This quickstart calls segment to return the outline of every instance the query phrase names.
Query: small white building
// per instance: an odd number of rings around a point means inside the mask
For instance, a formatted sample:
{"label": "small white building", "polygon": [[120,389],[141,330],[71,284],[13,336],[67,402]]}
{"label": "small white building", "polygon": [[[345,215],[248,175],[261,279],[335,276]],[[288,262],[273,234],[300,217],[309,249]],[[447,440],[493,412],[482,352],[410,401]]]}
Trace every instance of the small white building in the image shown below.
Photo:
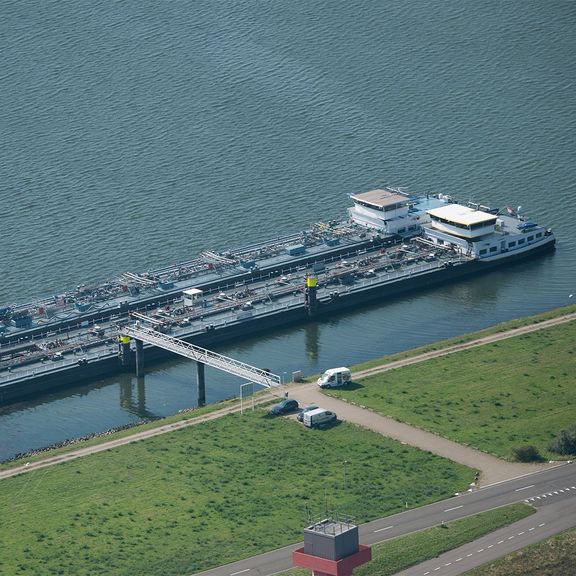
{"label": "small white building", "polygon": [[184,306],[191,307],[198,306],[202,306],[204,301],[203,293],[202,289],[192,288],[183,291],[183,302]]}

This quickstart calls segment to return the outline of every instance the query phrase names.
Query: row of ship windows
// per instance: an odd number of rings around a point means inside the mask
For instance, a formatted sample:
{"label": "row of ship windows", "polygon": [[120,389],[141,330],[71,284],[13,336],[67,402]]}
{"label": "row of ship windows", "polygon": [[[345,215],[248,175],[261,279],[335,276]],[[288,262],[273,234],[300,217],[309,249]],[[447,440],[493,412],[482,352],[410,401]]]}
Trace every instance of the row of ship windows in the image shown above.
{"label": "row of ship windows", "polygon": [[[534,240],[535,237],[540,238],[542,237],[542,233],[540,232],[535,235],[528,236],[526,239],[522,238],[517,241],[512,241],[508,244],[508,248],[513,248],[521,245],[526,242],[528,243]],[[482,249],[478,252],[480,256],[487,254],[488,249]],[[496,246],[492,246],[489,250],[490,253],[496,252],[499,248]]]}

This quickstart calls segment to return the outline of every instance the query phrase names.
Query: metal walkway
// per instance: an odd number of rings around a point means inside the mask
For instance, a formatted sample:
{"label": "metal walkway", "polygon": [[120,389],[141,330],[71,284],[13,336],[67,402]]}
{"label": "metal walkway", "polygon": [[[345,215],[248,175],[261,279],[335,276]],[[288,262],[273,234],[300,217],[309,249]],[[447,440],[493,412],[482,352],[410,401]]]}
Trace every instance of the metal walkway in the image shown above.
{"label": "metal walkway", "polygon": [[155,345],[167,350],[196,361],[240,377],[248,381],[267,387],[281,385],[281,378],[277,375],[200,347],[187,342],[145,327],[131,325],[122,328],[122,333],[126,335],[149,344]]}

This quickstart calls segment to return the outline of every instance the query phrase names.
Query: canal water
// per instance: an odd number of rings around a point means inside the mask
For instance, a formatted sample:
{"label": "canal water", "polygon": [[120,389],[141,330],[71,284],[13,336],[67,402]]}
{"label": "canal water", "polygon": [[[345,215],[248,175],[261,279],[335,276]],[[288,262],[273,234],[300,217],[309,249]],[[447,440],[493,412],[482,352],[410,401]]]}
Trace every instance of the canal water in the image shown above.
{"label": "canal water", "polygon": [[[1,26],[3,43],[0,191],[2,218],[0,304],[7,305],[61,292],[74,286],[189,259],[204,249],[222,250],[306,228],[316,221],[345,217],[349,195],[384,185],[403,186],[415,193],[443,193],[493,206],[511,206],[555,230],[559,244],[554,254],[474,278],[388,300],[320,322],[277,330],[217,348],[219,352],[288,377],[295,369],[311,375],[331,366],[352,364],[569,303],[575,290],[576,236],[574,225],[576,102],[574,98],[576,5],[563,1],[516,0],[503,4],[450,0],[441,3],[357,0],[185,2],[5,1]],[[0,459],[60,441],[171,413],[195,405],[195,367],[177,359],[152,367],[143,382],[128,375],[98,381],[0,409]],[[239,380],[207,369],[209,402],[239,394]]]}

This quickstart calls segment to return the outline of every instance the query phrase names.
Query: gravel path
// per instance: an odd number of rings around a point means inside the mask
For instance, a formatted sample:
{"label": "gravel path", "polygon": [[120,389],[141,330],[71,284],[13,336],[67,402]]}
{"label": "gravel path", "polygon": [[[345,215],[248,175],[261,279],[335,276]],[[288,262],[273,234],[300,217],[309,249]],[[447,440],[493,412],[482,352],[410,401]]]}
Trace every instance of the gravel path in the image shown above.
{"label": "gravel path", "polygon": [[[480,484],[485,485],[501,481],[543,469],[550,464],[532,465],[510,463],[476,450],[461,445],[436,435],[377,414],[369,410],[322,394],[314,382],[312,384],[286,386],[291,396],[303,404],[315,403],[335,411],[341,419],[366,427],[386,436],[431,452],[476,469],[480,471]],[[26,472],[64,462],[155,436],[214,419],[228,413],[240,411],[240,406],[236,405],[204,415],[141,432],[122,438],[83,448],[6,470],[0,471],[0,480]],[[485,337],[464,344],[460,344],[354,373],[355,379],[401,367],[489,343],[575,320],[576,312],[564,316]],[[258,397],[258,404],[282,395],[283,390],[276,389]]]}

